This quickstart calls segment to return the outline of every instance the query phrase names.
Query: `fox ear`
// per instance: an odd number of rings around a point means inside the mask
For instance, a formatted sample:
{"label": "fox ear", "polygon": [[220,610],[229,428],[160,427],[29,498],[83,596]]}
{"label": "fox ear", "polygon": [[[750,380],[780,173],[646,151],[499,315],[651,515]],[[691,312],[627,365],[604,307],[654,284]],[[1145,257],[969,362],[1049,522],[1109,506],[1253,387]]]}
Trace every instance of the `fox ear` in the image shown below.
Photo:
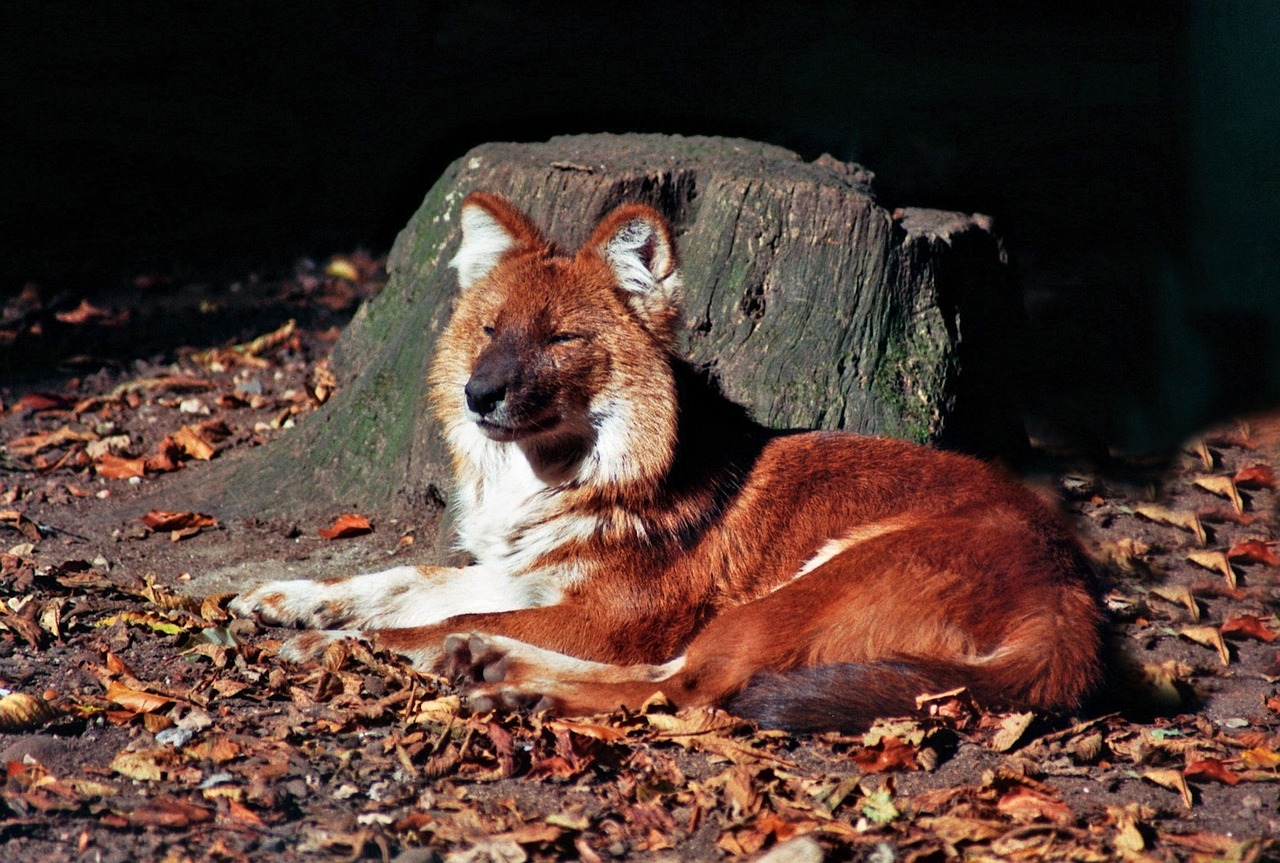
{"label": "fox ear", "polygon": [[460,287],[466,290],[489,274],[505,254],[512,251],[532,250],[547,245],[528,217],[502,197],[484,192],[475,192],[467,196],[461,207],[460,218],[463,236],[458,250],[449,265],[457,270]]}
{"label": "fox ear", "polygon": [[616,209],[602,220],[588,244],[604,258],[633,309],[652,326],[661,325],[669,327],[678,310],[681,283],[671,229],[661,214],[649,207],[641,205],[628,205]]}

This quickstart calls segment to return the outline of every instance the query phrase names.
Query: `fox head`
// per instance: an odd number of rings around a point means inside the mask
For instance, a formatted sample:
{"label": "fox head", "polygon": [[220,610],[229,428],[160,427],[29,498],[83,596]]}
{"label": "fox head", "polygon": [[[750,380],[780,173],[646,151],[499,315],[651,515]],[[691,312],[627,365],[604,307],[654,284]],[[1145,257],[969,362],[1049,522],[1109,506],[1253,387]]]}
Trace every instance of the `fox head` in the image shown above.
{"label": "fox head", "polygon": [[676,402],[671,362],[680,316],[677,260],[669,225],[657,211],[642,205],[622,205],[600,221],[588,241],[572,256],[561,254],[521,211],[499,196],[476,192],[461,207],[462,242],[450,265],[456,269],[461,292],[450,321],[442,335],[431,374],[433,401],[461,469],[469,463],[482,469],[485,462],[516,449],[545,483],[620,484],[655,481],[668,469],[675,446]]}

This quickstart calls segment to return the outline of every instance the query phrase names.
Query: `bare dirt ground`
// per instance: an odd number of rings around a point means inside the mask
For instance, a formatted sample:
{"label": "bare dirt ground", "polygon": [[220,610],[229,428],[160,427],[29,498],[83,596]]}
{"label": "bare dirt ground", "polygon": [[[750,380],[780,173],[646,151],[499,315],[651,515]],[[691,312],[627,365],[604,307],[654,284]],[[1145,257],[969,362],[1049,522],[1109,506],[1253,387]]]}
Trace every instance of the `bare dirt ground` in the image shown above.
{"label": "bare dirt ground", "polygon": [[773,853],[790,860],[1257,860],[1279,856],[1280,723],[1275,472],[1280,424],[1264,420],[1211,430],[1157,472],[1114,461],[1105,472],[1063,453],[1048,453],[1032,482],[1059,501],[1114,579],[1109,601],[1124,662],[1109,696],[1083,717],[986,713],[958,691],[927,700],[916,716],[883,722],[866,735],[798,737],[756,729],[715,711],[673,712],[657,702],[641,713],[575,719],[467,713],[450,684],[355,646],[333,650],[317,665],[294,668],[272,657],[286,635],[228,615],[227,591],[282,572],[345,572],[422,559],[436,551],[414,546],[414,524],[351,520],[330,539],[326,524],[220,523],[213,514],[155,510],[156,494],[303,421],[332,387],[323,363],[341,324],[382,279],[377,261],[354,255],[284,277],[221,288],[141,284],[115,301],[44,296],[34,288],[7,304],[0,325],[0,671],[0,849],[14,861],[316,861],[710,860]]}

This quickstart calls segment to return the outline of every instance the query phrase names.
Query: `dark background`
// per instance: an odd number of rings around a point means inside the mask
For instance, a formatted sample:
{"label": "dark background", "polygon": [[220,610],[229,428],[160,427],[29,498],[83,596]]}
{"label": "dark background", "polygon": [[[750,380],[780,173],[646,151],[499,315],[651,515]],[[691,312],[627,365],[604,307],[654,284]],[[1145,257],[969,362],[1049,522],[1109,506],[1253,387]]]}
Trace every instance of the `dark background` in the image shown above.
{"label": "dark background", "polygon": [[507,3],[109,3],[6,0],[0,7],[0,108],[5,119],[0,172],[0,297],[30,282],[88,293],[118,289],[143,272],[215,280],[361,246],[384,251],[447,162],[485,140],[541,140],[562,132],[645,131],[744,136],[780,144],[813,159],[824,151],[874,170],[881,202],[980,211],[994,216],[1014,255],[1034,325],[1021,394],[1034,417],[1085,442],[1144,450],[1167,446],[1208,421],[1280,403],[1280,299],[1275,266],[1280,163],[1280,7],[1269,2],[998,4],[976,10],[943,3]]}

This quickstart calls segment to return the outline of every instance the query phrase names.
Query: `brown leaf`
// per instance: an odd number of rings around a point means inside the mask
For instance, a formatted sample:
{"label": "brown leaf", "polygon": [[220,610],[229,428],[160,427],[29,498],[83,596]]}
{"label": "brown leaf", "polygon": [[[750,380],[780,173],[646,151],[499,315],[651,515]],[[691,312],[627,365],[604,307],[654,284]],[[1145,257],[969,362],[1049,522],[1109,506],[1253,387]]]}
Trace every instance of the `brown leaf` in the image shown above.
{"label": "brown leaf", "polygon": [[146,470],[156,473],[166,473],[175,471],[181,468],[184,451],[182,447],[173,435],[167,435],[157,446],[156,451],[144,458],[144,466]]}
{"label": "brown leaf", "polygon": [[138,826],[166,827],[176,829],[185,828],[213,820],[214,814],[208,809],[171,798],[160,798],[142,804],[126,814],[129,823]]}
{"label": "brown leaf", "polygon": [[118,326],[124,323],[128,318],[128,312],[113,313],[93,305],[86,299],[81,299],[79,305],[73,310],[55,313],[55,317],[58,321],[73,325],[80,325],[92,322],[100,323],[109,326]]}
{"label": "brown leaf", "polygon": [[1249,489],[1276,489],[1276,477],[1272,468],[1265,464],[1256,464],[1251,466],[1243,468],[1236,473],[1233,478],[1237,487]]}
{"label": "brown leaf", "polygon": [[15,529],[32,543],[38,543],[42,538],[37,524],[26,517],[22,512],[15,510],[2,510],[0,514],[0,523],[7,524]]}
{"label": "brown leaf", "polygon": [[877,773],[904,770],[919,770],[920,766],[916,758],[917,748],[895,737],[886,737],[875,744],[864,748],[852,756],[853,760],[860,768],[869,773]]}
{"label": "brown leaf", "polygon": [[150,693],[133,689],[117,681],[112,681],[108,687],[106,696],[109,701],[136,713],[148,713],[166,708],[172,703],[171,699]]}
{"label": "brown leaf", "polygon": [[43,392],[30,392],[18,399],[13,408],[14,412],[25,410],[40,412],[70,409],[76,402],[72,399],[55,393]]}
{"label": "brown leaf", "polygon": [[1241,777],[1231,771],[1219,760],[1210,758],[1191,763],[1183,771],[1183,775],[1190,779],[1214,780],[1233,786],[1241,781]]}
{"label": "brown leaf", "polygon": [[214,517],[204,514],[193,512],[176,512],[156,510],[151,510],[139,519],[145,526],[154,531],[177,531],[195,528],[208,528],[218,526],[218,522]]}
{"label": "brown leaf", "polygon": [[1270,629],[1267,622],[1275,618],[1267,617],[1243,615],[1226,620],[1222,625],[1220,630],[1224,636],[1233,636],[1239,638],[1252,638],[1268,643],[1274,642],[1280,637],[1280,633]]}
{"label": "brown leaf", "polygon": [[39,433],[16,438],[8,442],[5,447],[11,454],[20,458],[29,458],[44,450],[76,443],[87,443],[97,440],[98,436],[91,432],[76,431],[68,426],[64,426],[52,431]]}
{"label": "brown leaf", "polygon": [[998,811],[1016,821],[1025,823],[1037,820],[1044,820],[1063,825],[1070,824],[1075,817],[1070,808],[1060,800],[1042,792],[1025,786],[1018,786],[1001,796],[996,805]]}
{"label": "brown leaf", "polygon": [[1280,567],[1280,559],[1272,548],[1277,543],[1258,540],[1249,540],[1234,544],[1225,554],[1230,560],[1246,564],[1262,564],[1272,567]]}
{"label": "brown leaf", "polygon": [[319,530],[319,535],[327,540],[352,537],[370,533],[373,529],[370,521],[364,516],[348,513],[338,517],[329,528]]}
{"label": "brown leaf", "polygon": [[100,476],[110,479],[126,479],[145,476],[145,461],[141,458],[124,458],[107,453],[103,455],[95,465],[95,472]]}
{"label": "brown leaf", "polygon": [[198,429],[185,425],[172,435],[173,439],[189,457],[199,460],[206,461],[211,460],[216,451],[214,446],[202,436]]}

